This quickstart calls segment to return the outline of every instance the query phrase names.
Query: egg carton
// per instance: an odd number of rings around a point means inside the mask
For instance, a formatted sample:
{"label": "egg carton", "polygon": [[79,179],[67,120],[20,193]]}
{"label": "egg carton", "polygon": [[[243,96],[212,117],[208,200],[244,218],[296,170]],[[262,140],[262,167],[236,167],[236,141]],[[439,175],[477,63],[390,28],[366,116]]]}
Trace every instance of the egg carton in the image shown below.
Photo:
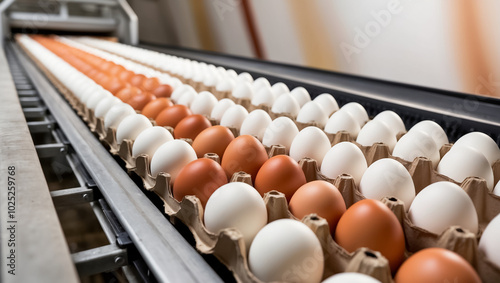
{"label": "egg carton", "polygon": [[[212,234],[204,228],[201,215],[203,209],[198,199],[193,196],[188,196],[180,202],[174,199],[169,184],[169,174],[161,173],[155,178],[147,174],[149,163],[147,156],[139,156],[135,161],[131,156],[131,148],[132,142],[127,140],[117,147],[115,136],[117,131],[111,128],[104,132],[102,119],[96,119],[96,129],[113,149],[114,154],[119,154],[125,161],[129,170],[134,171],[143,178],[145,188],[153,191],[161,197],[165,204],[165,213],[179,219],[187,225],[197,240],[197,247],[201,252],[214,254],[235,273],[236,277],[242,282],[259,282],[248,269],[242,236],[232,228],[217,235]],[[384,201],[396,215],[403,226],[409,253],[428,247],[444,247],[460,254],[475,266],[484,282],[494,282],[490,279],[500,277],[500,269],[477,252],[477,236],[458,227],[451,227],[439,236],[413,225],[405,212],[403,203],[394,198],[385,198]],[[390,268],[387,274],[388,267],[387,262],[379,253],[362,250],[350,255],[332,239],[326,221],[311,214],[308,221],[323,221],[322,225],[312,225],[307,222],[307,217],[303,220],[316,233],[322,244],[326,260],[333,260],[337,264],[326,264],[324,279],[331,265],[333,269],[329,275],[344,271],[356,271],[366,273],[380,279],[384,282],[391,282]],[[484,180],[472,177],[459,184],[469,194],[480,214],[480,224],[484,227],[498,212],[500,198],[489,193]],[[321,175],[314,160],[306,158],[300,162],[308,180],[320,179],[331,182],[338,187],[345,200],[347,207],[364,198],[355,185],[351,176],[344,175],[332,180]],[[412,176],[420,185],[420,189],[431,183],[444,180],[458,183],[434,171],[431,162],[425,158],[418,158],[412,163],[395,158],[406,166]],[[287,207],[286,197],[278,192],[272,192],[265,195],[270,219],[293,218]],[[59,89],[81,116],[87,116],[88,122],[94,113],[85,110],[83,104],[78,102],[68,89],[58,81],[34,58],[37,63]],[[387,146],[379,144],[369,147],[360,147],[370,163],[381,158],[389,157]],[[333,136],[332,141],[348,141],[348,133],[340,133]],[[283,148],[271,147],[277,151],[269,154],[283,154]],[[496,178],[498,178],[499,162],[496,162],[494,168]],[[228,245],[234,248],[235,253],[226,254]],[[233,181],[245,181],[245,176],[236,177]],[[366,263],[374,263],[373,258],[382,259],[373,264]],[[441,149],[442,156],[447,150]],[[354,264],[358,258],[360,265]],[[251,183],[251,179],[247,177],[246,181]],[[340,266],[340,270],[334,270]]]}

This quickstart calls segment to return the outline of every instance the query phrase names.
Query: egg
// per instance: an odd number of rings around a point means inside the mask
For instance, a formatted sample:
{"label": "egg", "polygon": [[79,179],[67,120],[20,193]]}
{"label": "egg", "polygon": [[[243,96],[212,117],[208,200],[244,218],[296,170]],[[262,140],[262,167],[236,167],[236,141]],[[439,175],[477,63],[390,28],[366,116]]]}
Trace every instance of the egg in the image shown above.
{"label": "egg", "polygon": [[214,107],[217,105],[218,101],[213,94],[207,91],[204,91],[199,93],[193,101],[190,107],[190,111],[191,110],[193,114],[198,114],[207,116],[211,116],[210,115]]}
{"label": "egg", "polygon": [[155,152],[151,160],[151,176],[156,177],[158,173],[162,172],[169,173],[171,177],[171,182],[175,182],[177,176],[183,167],[192,161],[197,159],[196,153],[192,147],[186,142],[182,140],[172,140],[174,141],[169,141],[160,146]]}
{"label": "egg", "polygon": [[457,225],[473,233],[478,233],[478,216],[476,210],[472,201],[465,191],[460,187],[454,183],[442,181],[434,183],[426,187],[416,195],[412,203],[408,212],[408,216],[412,223],[417,226],[439,235],[446,230],[449,226]]}
{"label": "egg", "polygon": [[213,233],[217,233],[221,230],[227,228],[236,228],[242,235],[247,249],[250,247],[255,236],[267,222],[267,212],[265,204],[262,198],[256,190],[251,186],[242,182],[231,182],[220,187],[213,192],[206,204],[204,212],[204,222],[207,229]]}
{"label": "egg", "polygon": [[119,124],[126,116],[136,114],[135,110],[129,105],[124,103],[119,103],[121,104],[116,104],[109,109],[106,114],[104,118],[104,127],[107,129],[111,127],[116,128]]}
{"label": "egg", "polygon": [[498,267],[500,267],[500,242],[498,239],[498,235],[500,235],[500,213],[496,217],[491,220],[485,229],[483,233],[479,242],[478,249],[484,254],[487,259],[493,263]]}
{"label": "egg", "polygon": [[240,135],[251,135],[256,137],[260,140],[262,140],[264,135],[265,130],[272,121],[272,120],[268,113],[260,109],[256,109],[249,113],[249,114],[245,119],[242,124],[240,130]]}
{"label": "egg", "polygon": [[335,134],[341,131],[345,131],[349,133],[352,138],[356,139],[361,128],[358,122],[354,119],[352,115],[345,111],[340,110],[332,114],[325,126],[324,129],[326,133]]}
{"label": "egg", "polygon": [[243,106],[239,105],[233,105],[225,111],[220,121],[220,125],[227,127],[234,128],[238,130],[240,129],[243,122],[246,118],[248,116],[248,112]]}
{"label": "egg", "polygon": [[258,77],[260,78],[255,79],[253,83],[253,87],[254,93],[258,91],[260,88],[264,87],[268,87],[270,88],[271,86],[269,82],[266,78],[262,77]]}
{"label": "egg", "polygon": [[301,86],[294,88],[290,93],[296,100],[299,104],[300,107],[303,107],[306,103],[311,101],[311,98],[307,90],[303,87],[299,87]]}
{"label": "egg", "polygon": [[334,233],[338,222],[341,217],[346,210],[346,206],[343,198],[337,187],[330,183],[322,180],[317,180],[315,181],[309,182],[301,186],[293,195],[290,200],[289,205],[290,212],[299,219],[301,219],[307,215],[314,213],[325,219],[328,223],[331,233]]}
{"label": "egg", "polygon": [[498,182],[497,183],[492,193],[495,195],[500,196],[500,181]]}
{"label": "egg", "polygon": [[236,84],[236,82],[231,78],[226,78],[228,77],[220,79],[216,86],[216,91],[222,92],[231,91],[233,90]]}
{"label": "egg", "polygon": [[445,132],[440,125],[433,121],[429,120],[425,120],[416,124],[410,129],[408,133],[419,131],[424,132],[428,134],[432,137],[435,142],[437,146],[439,150],[443,145],[450,143],[449,142],[448,138]]}
{"label": "egg", "polygon": [[158,147],[169,141],[175,140],[174,139],[170,132],[166,129],[164,127],[154,126],[143,131],[137,136],[133,144],[132,149],[132,155],[137,158],[139,155],[144,154],[148,155],[149,159],[150,160]]}
{"label": "egg", "polygon": [[269,107],[271,107],[274,103],[276,99],[274,95],[270,86],[262,86],[260,89],[256,90],[251,102],[252,105],[257,106],[263,105]]}
{"label": "egg", "polygon": [[165,109],[174,105],[170,99],[165,97],[161,97],[156,99],[149,102],[142,110],[141,114],[145,115],[147,117],[155,120],[159,113]]}
{"label": "egg", "polygon": [[211,127],[210,121],[202,115],[197,114],[193,114],[186,117],[179,122],[176,126],[174,130],[174,137],[177,139],[184,138],[188,138],[192,140],[196,138],[199,133],[208,128]]}
{"label": "egg", "polygon": [[379,121],[373,120],[365,124],[360,130],[355,141],[364,146],[371,146],[375,143],[383,143],[388,146],[390,152],[392,152],[397,142],[396,136],[393,133],[387,126],[387,125]]}
{"label": "egg", "polygon": [[437,172],[446,176],[458,182],[463,182],[468,177],[473,176],[482,178],[486,180],[487,187],[491,191],[493,190],[494,180],[493,171],[486,157],[477,150],[473,148],[463,145],[455,144],[442,158],[437,167]]}
{"label": "egg", "polygon": [[221,166],[216,161],[206,158],[200,158],[189,163],[181,169],[173,185],[173,195],[176,200],[181,201],[186,195],[195,195],[200,201],[204,208],[208,200],[214,191],[227,183],[227,178],[225,173]]}
{"label": "egg", "polygon": [[253,78],[250,74],[246,72],[243,72],[239,74],[237,79],[240,81],[251,83],[253,82]]}
{"label": "egg", "polygon": [[150,102],[156,99],[156,98],[153,94],[145,92],[142,93],[134,96],[130,98],[130,99],[126,102],[136,110],[140,111]]}
{"label": "egg", "polygon": [[142,74],[136,74],[130,78],[129,81],[133,86],[138,87],[142,86],[143,82],[148,78]]}
{"label": "egg", "polygon": [[272,190],[276,190],[285,194],[287,200],[290,200],[297,189],[306,183],[305,175],[298,163],[290,157],[286,155],[277,155],[267,160],[258,171],[255,180],[255,187],[262,196],[266,193]]}
{"label": "egg", "polygon": [[221,159],[225,151],[230,142],[234,140],[234,136],[232,132],[227,128],[223,126],[217,126],[213,126],[206,129],[199,133],[197,137],[193,140],[192,146],[197,154],[198,158],[202,157],[208,153],[216,153]]}
{"label": "egg", "polygon": [[431,283],[454,282],[480,283],[481,280],[472,266],[463,258],[459,255],[451,251],[441,248],[427,248],[416,253],[409,257],[401,266],[395,277],[395,283],[410,283],[425,282]]}
{"label": "egg", "polygon": [[121,144],[122,141],[126,139],[134,141],[138,135],[143,131],[147,129],[152,127],[150,120],[146,116],[139,114],[134,114],[126,117],[121,121],[117,128],[116,133],[116,138],[117,144]]}
{"label": "egg", "polygon": [[464,146],[468,146],[473,148],[481,152],[487,159],[492,166],[496,161],[500,159],[500,150],[498,146],[494,140],[486,134],[479,132],[472,132],[463,136],[456,141],[454,146],[457,145]]}
{"label": "egg", "polygon": [[347,209],[340,219],[335,232],[335,239],[337,243],[349,252],[353,252],[359,248],[364,247],[380,252],[388,260],[392,272],[395,272],[404,259],[405,245],[405,240],[402,227],[395,214],[379,200],[365,199],[357,202]]}
{"label": "egg", "polygon": [[324,283],[376,283],[380,283],[382,282],[370,276],[361,273],[351,272],[342,272],[344,273],[339,273],[329,277],[323,281],[321,282]]}
{"label": "egg", "polygon": [[306,123],[316,123],[317,127],[323,128],[326,124],[328,120],[328,116],[324,111],[322,107],[317,102],[313,101],[309,101],[304,105],[303,106],[300,110],[297,117],[297,122]]}
{"label": "egg", "polygon": [[433,138],[428,134],[424,132],[420,131],[414,131],[408,133],[401,137],[399,141],[396,144],[393,150],[392,155],[403,159],[404,160],[411,162],[418,157],[425,157],[431,160],[434,168],[438,165],[440,158],[439,148],[437,146]]}
{"label": "egg", "polygon": [[166,98],[170,97],[173,91],[173,87],[171,85],[167,84],[162,84],[158,86],[153,90],[152,89],[152,94],[156,96],[157,97],[162,97]]}
{"label": "egg", "polygon": [[176,102],[180,105],[184,105],[188,107],[190,107],[193,101],[194,101],[198,94],[196,91],[189,89],[186,90],[186,91],[182,93],[182,97],[181,95]]}
{"label": "egg", "polygon": [[253,88],[251,83],[247,81],[238,81],[232,92],[232,96],[236,98],[243,99],[252,99],[253,95]]}
{"label": "egg", "polygon": [[300,111],[300,107],[297,101],[288,93],[287,93],[278,97],[275,101],[272,106],[271,111],[277,114],[288,114],[292,116],[292,117],[296,117]]}
{"label": "egg", "polygon": [[149,77],[144,80],[142,84],[143,89],[149,92],[153,91],[155,89],[159,86],[160,86],[160,82],[158,78],[154,77]]}
{"label": "egg", "polygon": [[103,90],[99,91],[98,91],[92,95],[89,99],[86,104],[87,108],[94,110],[95,110],[100,101],[104,99],[109,97],[113,97],[113,96],[110,92]]}
{"label": "egg", "polygon": [[235,105],[235,103],[231,100],[227,98],[225,98],[220,100],[219,100],[212,110],[210,116],[213,119],[217,121],[220,121],[223,115],[230,107]]}
{"label": "egg", "polygon": [[368,115],[365,109],[361,104],[355,102],[351,102],[346,104],[340,109],[342,109],[351,114],[361,127],[366,123],[369,119]]}
{"label": "egg", "polygon": [[270,147],[273,145],[280,145],[284,146],[288,150],[289,150],[293,140],[299,131],[296,125],[290,118],[286,117],[278,117],[269,124],[264,133],[262,143],[266,146]]}
{"label": "egg", "polygon": [[124,102],[126,102],[131,98],[136,95],[138,95],[142,93],[142,89],[141,91],[139,88],[131,86],[132,87],[127,87],[117,92],[116,97],[123,101]]}
{"label": "egg", "polygon": [[386,110],[376,115],[373,120],[377,120],[387,125],[389,129],[391,129],[393,133],[393,135],[397,135],[396,136],[400,133],[404,133],[406,132],[406,128],[403,121],[399,115],[393,111],[389,110]]}
{"label": "egg", "polygon": [[393,159],[388,158],[384,158],[376,161],[370,165],[364,173],[361,179],[359,189],[360,191],[366,198],[380,200],[385,197],[395,197],[404,203],[406,211],[409,209],[412,202],[415,197],[415,187],[411,176],[407,169],[399,162]]}
{"label": "egg", "polygon": [[278,82],[273,85],[272,86],[271,88],[275,98],[277,98],[283,94],[288,94],[290,91],[286,84],[285,84],[281,82]]}
{"label": "egg", "polygon": [[322,130],[317,127],[309,126],[300,131],[295,137],[292,142],[290,149],[289,155],[297,162],[306,157],[316,160],[318,164],[321,164],[326,153],[330,150],[331,146],[330,140],[327,136]]}
{"label": "egg", "polygon": [[320,282],[323,274],[324,266],[324,257],[320,242],[314,233],[304,224],[298,221],[289,219],[280,219],[270,223],[260,230],[254,239],[249,251],[248,262],[250,269],[255,276],[262,281],[267,282],[300,282],[315,283]]}
{"label": "egg", "polygon": [[327,93],[324,93],[319,95],[313,100],[315,102],[322,107],[326,115],[329,116],[336,111],[340,109],[335,99],[331,94]]}
{"label": "egg", "polygon": [[263,145],[255,137],[247,135],[242,135],[230,142],[224,153],[221,164],[229,180],[235,172],[243,171],[251,175],[254,182],[258,171],[261,167],[268,159],[267,153]]}
{"label": "egg", "polygon": [[161,126],[169,126],[175,128],[176,125],[183,119],[188,116],[192,114],[192,113],[187,106],[183,105],[175,105],[165,109],[159,113],[155,120],[158,125]]}
{"label": "egg", "polygon": [[196,92],[192,86],[185,84],[177,88],[172,92],[171,97],[172,101],[177,102],[178,104],[178,100],[182,97],[184,93],[189,92],[193,93],[192,92],[196,93]]}
{"label": "egg", "polygon": [[352,176],[356,184],[359,184],[362,176],[367,168],[367,162],[361,150],[355,145],[349,142],[342,142],[333,146],[325,155],[321,164],[321,173],[327,177],[333,179],[342,174],[348,174]]}

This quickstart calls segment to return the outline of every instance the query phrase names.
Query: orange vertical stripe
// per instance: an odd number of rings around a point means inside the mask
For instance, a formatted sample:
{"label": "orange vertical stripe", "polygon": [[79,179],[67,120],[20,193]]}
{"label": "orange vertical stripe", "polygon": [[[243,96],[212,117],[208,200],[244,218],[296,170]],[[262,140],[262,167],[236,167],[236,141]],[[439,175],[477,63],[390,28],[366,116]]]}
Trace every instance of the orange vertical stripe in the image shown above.
{"label": "orange vertical stripe", "polygon": [[210,22],[209,18],[207,14],[205,5],[205,1],[191,0],[190,3],[192,14],[192,19],[194,22],[197,32],[198,37],[200,41],[201,47],[203,49],[214,51],[217,51],[217,45],[214,36],[215,33],[213,27]]}
{"label": "orange vertical stripe", "polygon": [[260,39],[259,35],[257,33],[257,29],[255,23],[255,19],[253,13],[253,11],[249,4],[249,0],[242,0],[242,6],[241,6],[245,17],[246,23],[252,42],[254,51],[258,59],[264,59],[264,54],[262,45]]}

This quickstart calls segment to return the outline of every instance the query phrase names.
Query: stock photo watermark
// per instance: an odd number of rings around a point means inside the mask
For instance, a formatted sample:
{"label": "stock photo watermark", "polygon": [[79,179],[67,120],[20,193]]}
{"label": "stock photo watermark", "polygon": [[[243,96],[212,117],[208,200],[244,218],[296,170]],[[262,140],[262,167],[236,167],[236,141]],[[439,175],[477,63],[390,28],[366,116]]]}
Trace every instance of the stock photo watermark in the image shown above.
{"label": "stock photo watermark", "polygon": [[242,4],[242,0],[213,0],[212,2],[212,6],[213,6],[220,20],[224,20],[225,15],[229,12],[234,12],[238,6]]}
{"label": "stock photo watermark", "polygon": [[500,96],[500,76],[494,76],[493,74],[489,74],[487,78],[483,76],[478,76],[477,79],[478,83],[474,89],[474,94],[488,96]]}

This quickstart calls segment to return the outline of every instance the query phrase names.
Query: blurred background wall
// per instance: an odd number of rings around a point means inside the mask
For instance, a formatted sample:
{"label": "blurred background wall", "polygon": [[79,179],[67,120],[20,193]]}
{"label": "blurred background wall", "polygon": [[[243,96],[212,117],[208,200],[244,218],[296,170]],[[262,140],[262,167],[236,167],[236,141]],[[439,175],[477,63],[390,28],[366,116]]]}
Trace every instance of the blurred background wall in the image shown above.
{"label": "blurred background wall", "polygon": [[482,95],[500,97],[500,0],[422,0],[418,1],[406,0],[311,0],[307,1],[275,0],[128,0],[139,17],[141,41],[214,51],[229,54],[330,70],[381,79]]}

